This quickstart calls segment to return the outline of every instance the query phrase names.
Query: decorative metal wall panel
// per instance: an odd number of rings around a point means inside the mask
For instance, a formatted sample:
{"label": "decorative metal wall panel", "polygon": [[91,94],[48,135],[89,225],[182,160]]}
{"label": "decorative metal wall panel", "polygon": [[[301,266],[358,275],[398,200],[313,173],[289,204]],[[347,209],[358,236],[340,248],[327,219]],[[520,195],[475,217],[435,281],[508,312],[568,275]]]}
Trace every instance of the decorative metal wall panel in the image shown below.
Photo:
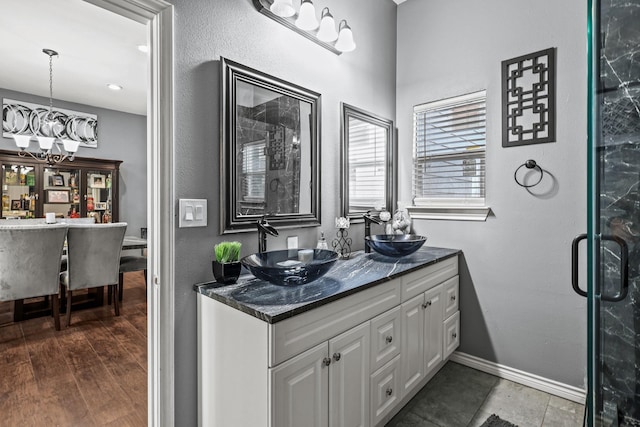
{"label": "decorative metal wall panel", "polygon": [[97,115],[73,111],[54,107],[52,111],[54,118],[54,125],[51,129],[43,126],[45,118],[49,110],[48,106],[4,98],[3,103],[2,121],[3,131],[3,136],[9,138],[13,135],[18,134],[41,136],[52,136],[61,139],[68,139],[80,142],[81,147],[98,148],[97,131]]}
{"label": "decorative metal wall panel", "polygon": [[540,143],[555,142],[555,62],[556,48],[547,49],[508,60],[502,61],[502,146],[506,147]]}

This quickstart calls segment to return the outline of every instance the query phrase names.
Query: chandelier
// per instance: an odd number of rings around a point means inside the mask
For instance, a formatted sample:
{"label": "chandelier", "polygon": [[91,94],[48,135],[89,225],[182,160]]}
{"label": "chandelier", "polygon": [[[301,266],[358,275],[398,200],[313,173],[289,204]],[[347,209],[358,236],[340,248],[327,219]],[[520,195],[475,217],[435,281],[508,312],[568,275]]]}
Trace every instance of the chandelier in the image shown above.
{"label": "chandelier", "polygon": [[[16,146],[21,150],[17,153],[21,157],[31,156],[32,158],[50,165],[58,164],[66,159],[72,162],[81,142],[73,140],[60,138],[60,134],[64,127],[53,111],[53,57],[59,55],[56,51],[49,49],[43,49],[42,52],[49,56],[49,108],[47,114],[43,117],[34,110],[30,118],[34,135],[24,134],[17,134],[13,135]],[[28,150],[30,143],[34,137],[37,141],[39,146],[39,151],[33,152]]]}

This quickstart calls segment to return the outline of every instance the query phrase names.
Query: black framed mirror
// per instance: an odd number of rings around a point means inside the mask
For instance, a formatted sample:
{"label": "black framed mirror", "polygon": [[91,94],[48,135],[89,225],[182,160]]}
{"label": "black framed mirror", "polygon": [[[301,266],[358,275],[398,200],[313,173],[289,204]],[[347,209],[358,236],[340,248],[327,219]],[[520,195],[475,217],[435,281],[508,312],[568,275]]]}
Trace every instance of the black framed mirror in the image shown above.
{"label": "black framed mirror", "polygon": [[397,189],[397,157],[395,139],[395,130],[393,121],[341,102],[341,126],[342,140],[341,167],[342,215],[351,218],[355,223],[362,219],[362,215],[368,211],[383,208],[392,213],[395,207],[395,200]]}
{"label": "black framed mirror", "polygon": [[224,192],[222,196],[221,233],[255,230],[256,220],[266,215],[275,227],[299,226],[315,226],[320,224],[320,94],[261,72],[225,58],[221,58],[223,104],[222,108],[221,173]]}

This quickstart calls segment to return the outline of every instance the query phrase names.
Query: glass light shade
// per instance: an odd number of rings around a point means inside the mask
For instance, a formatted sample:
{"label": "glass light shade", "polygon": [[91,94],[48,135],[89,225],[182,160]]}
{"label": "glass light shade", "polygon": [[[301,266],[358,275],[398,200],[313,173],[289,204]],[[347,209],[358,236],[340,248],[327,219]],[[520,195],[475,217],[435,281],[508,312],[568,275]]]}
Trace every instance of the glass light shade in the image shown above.
{"label": "glass light shade", "polygon": [[319,27],[319,23],[315,14],[315,8],[311,0],[303,0],[300,9],[298,16],[294,24],[299,28],[303,30],[309,31],[314,30]]}
{"label": "glass light shade", "polygon": [[290,17],[295,14],[295,10],[292,4],[292,0],[274,0],[273,4],[269,7],[271,12],[278,16],[285,17]]}
{"label": "glass light shade", "polygon": [[341,21],[340,28],[338,39],[335,45],[336,49],[342,52],[346,52],[353,51],[356,47],[354,40],[352,30],[345,21]]}
{"label": "glass light shade", "polygon": [[64,150],[68,153],[73,153],[77,152],[80,143],[81,142],[68,139],[63,139],[62,142],[63,142]]}
{"label": "glass light shade", "polygon": [[54,137],[48,137],[38,136],[37,138],[39,143],[40,149],[43,151],[47,151],[51,150],[52,147],[55,139]]}
{"label": "glass light shade", "polygon": [[32,136],[30,135],[13,135],[16,145],[18,148],[25,149],[29,147],[30,141]]}
{"label": "glass light shade", "polygon": [[322,41],[327,42],[333,42],[338,38],[338,34],[335,27],[335,22],[333,17],[330,13],[328,8],[324,8],[322,12],[322,17],[320,22],[320,26],[317,34],[317,38]]}

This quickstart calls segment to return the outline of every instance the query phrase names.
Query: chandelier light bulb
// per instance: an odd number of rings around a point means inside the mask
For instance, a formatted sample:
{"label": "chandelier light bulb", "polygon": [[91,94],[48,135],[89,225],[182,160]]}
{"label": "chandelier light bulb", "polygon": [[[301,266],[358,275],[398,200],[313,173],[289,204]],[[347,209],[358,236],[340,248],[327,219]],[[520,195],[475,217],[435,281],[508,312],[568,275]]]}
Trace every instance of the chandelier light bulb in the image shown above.
{"label": "chandelier light bulb", "polygon": [[301,29],[307,31],[315,30],[319,25],[316,15],[315,8],[311,0],[303,0],[301,4],[299,13],[295,23],[296,26]]}
{"label": "chandelier light bulb", "polygon": [[353,51],[356,47],[354,40],[352,31],[348,24],[347,24],[346,20],[342,20],[339,27],[340,27],[338,39],[335,45],[336,49],[342,52],[348,52]]}
{"label": "chandelier light bulb", "polygon": [[338,34],[335,27],[335,22],[333,17],[327,7],[322,10],[321,17],[320,26],[317,34],[317,38],[322,41],[327,42],[333,42],[338,38]]}
{"label": "chandelier light bulb", "polygon": [[292,0],[275,0],[270,7],[270,11],[274,14],[281,17],[290,17],[295,14],[295,10],[292,4]]}

